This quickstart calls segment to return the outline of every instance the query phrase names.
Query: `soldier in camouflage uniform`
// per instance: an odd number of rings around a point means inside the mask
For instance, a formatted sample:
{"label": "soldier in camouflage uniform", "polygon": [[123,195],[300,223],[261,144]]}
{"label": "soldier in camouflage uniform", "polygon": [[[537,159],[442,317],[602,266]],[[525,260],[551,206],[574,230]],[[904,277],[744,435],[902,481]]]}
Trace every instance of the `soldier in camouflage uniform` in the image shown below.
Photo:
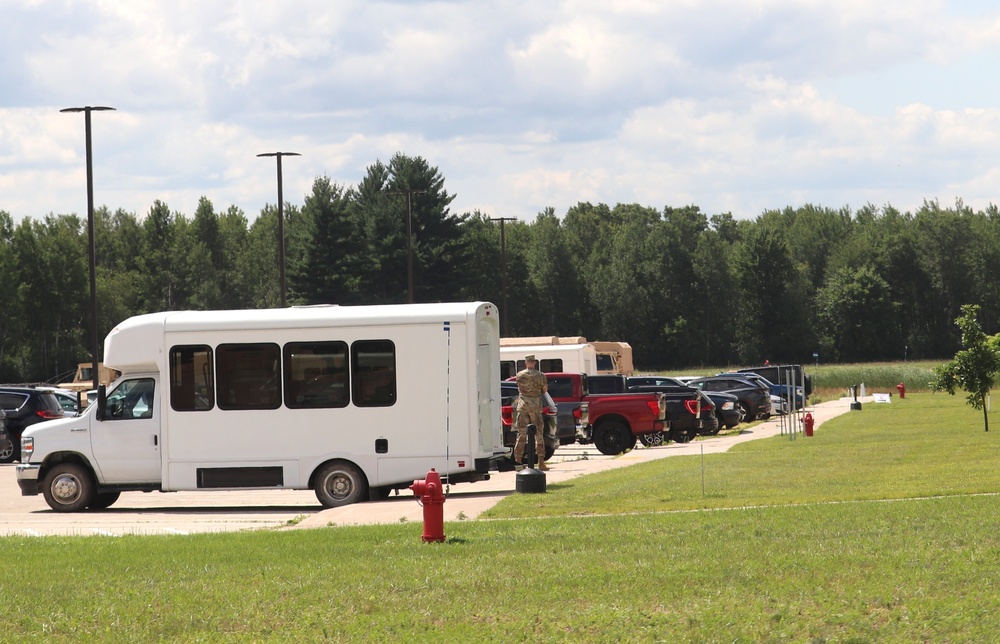
{"label": "soldier in camouflage uniform", "polygon": [[544,437],[545,429],[541,397],[547,390],[547,379],[544,373],[537,369],[537,362],[534,355],[528,355],[525,359],[526,368],[516,374],[519,396],[515,404],[515,427],[517,431],[517,437],[514,449],[514,460],[521,464],[527,443],[527,424],[534,424],[536,428],[535,439],[538,470],[549,470],[545,463],[545,450]]}

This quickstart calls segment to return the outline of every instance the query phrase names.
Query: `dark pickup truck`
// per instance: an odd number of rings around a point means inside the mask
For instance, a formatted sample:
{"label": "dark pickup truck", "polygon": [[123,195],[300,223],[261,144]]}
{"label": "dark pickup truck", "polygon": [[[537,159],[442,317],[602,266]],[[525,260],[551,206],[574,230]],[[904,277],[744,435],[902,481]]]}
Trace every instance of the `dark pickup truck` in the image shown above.
{"label": "dark pickup truck", "polygon": [[665,396],[655,392],[633,393],[596,394],[588,390],[589,379],[595,377],[584,374],[559,372],[547,374],[549,393],[562,411],[564,405],[574,406],[587,405],[588,426],[577,439],[582,444],[593,443],[602,454],[611,455],[619,454],[634,447],[638,438],[660,435],[669,429],[669,415],[666,408]]}
{"label": "dark pickup truck", "polygon": [[[665,394],[668,415],[671,420],[670,432],[665,435],[675,442],[687,442],[692,440],[699,434],[713,434],[718,432],[718,420],[715,413],[715,406],[711,399],[702,392],[692,387],[663,385],[651,386],[642,376],[628,377],[621,375],[595,375],[587,378],[591,393],[646,392],[656,392]],[[661,436],[650,436],[644,444],[653,445],[663,441]]]}

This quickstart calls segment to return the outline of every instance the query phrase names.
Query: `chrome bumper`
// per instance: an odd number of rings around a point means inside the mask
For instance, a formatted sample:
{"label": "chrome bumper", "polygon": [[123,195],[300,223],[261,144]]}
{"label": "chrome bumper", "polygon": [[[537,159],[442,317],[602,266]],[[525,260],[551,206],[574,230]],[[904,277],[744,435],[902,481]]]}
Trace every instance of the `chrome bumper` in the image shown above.
{"label": "chrome bumper", "polygon": [[34,496],[40,493],[38,480],[40,469],[40,465],[36,464],[22,464],[15,466],[15,470],[17,482],[23,496]]}

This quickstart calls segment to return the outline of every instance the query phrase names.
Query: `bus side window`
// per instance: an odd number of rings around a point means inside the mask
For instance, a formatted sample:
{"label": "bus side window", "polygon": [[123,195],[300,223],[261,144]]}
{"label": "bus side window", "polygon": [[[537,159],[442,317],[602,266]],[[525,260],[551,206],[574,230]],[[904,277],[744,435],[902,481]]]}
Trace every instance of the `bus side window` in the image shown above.
{"label": "bus side window", "polygon": [[332,408],[347,406],[349,399],[347,360],[348,347],[345,342],[329,341],[327,342],[291,342],[284,345],[284,403],[287,408]]}
{"label": "bus side window", "polygon": [[563,372],[563,363],[562,359],[542,359],[539,366],[539,370],[546,373],[559,372]]}
{"label": "bus side window", "polygon": [[106,420],[112,421],[116,420],[143,419],[152,418],[153,410],[154,380],[150,378],[123,381],[107,398],[107,412]]}
{"label": "bus side window", "polygon": [[216,362],[218,377],[218,403],[220,408],[227,410],[276,409],[281,405],[280,350],[277,344],[269,343],[246,343],[244,344],[221,344],[216,347]]}
{"label": "bus side window", "polygon": [[355,405],[361,407],[392,406],[396,400],[395,346],[390,340],[366,340],[354,342],[351,347],[352,398]]}
{"label": "bus side window", "polygon": [[214,385],[212,375],[213,359],[211,347],[204,345],[181,345],[171,347],[169,355],[170,401],[172,409],[179,411],[206,411],[214,408]]}

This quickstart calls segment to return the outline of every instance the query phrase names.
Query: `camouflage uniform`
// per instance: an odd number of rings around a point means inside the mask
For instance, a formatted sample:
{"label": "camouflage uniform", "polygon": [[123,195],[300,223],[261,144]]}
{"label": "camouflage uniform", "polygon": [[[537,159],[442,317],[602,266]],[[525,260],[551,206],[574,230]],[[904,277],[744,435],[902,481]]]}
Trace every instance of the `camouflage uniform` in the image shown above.
{"label": "camouflage uniform", "polygon": [[[515,418],[515,427],[517,431],[517,437],[514,449],[514,458],[517,463],[522,462],[527,442],[527,424],[534,424],[536,429],[535,437],[536,453],[539,465],[538,469],[545,470],[545,444],[544,440],[545,426],[543,417],[541,396],[547,389],[547,377],[532,366],[517,373],[516,380],[520,394],[514,406]],[[525,362],[534,362],[528,358]]]}

